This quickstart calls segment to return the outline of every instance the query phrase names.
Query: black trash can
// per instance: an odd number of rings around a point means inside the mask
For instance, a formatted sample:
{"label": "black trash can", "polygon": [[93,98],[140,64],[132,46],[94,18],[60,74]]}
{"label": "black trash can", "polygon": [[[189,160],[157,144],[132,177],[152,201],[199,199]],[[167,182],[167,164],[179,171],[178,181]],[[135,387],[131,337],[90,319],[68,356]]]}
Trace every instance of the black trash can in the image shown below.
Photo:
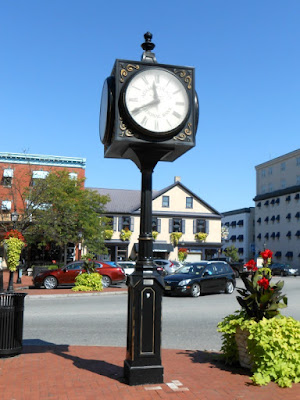
{"label": "black trash can", "polygon": [[23,321],[24,303],[24,299],[27,294],[21,293],[0,293],[0,357],[7,357],[16,355],[21,353],[22,349],[23,329]]}

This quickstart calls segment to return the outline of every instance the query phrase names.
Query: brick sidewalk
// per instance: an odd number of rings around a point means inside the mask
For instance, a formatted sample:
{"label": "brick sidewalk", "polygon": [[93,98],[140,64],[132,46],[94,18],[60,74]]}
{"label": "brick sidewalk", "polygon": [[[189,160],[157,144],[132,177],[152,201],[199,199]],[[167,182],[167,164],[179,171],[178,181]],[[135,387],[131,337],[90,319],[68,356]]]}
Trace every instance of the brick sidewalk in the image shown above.
{"label": "brick sidewalk", "polygon": [[22,354],[12,358],[0,359],[0,400],[95,400],[99,399],[108,400],[177,399],[226,400],[300,400],[300,385],[295,385],[291,388],[279,388],[276,384],[271,383],[263,387],[253,386],[249,378],[248,371],[240,368],[227,368],[218,358],[218,354],[198,351],[162,350],[162,363],[164,367],[164,383],[153,385],[129,386],[123,380],[123,364],[125,357],[125,348],[70,346],[25,346]]}

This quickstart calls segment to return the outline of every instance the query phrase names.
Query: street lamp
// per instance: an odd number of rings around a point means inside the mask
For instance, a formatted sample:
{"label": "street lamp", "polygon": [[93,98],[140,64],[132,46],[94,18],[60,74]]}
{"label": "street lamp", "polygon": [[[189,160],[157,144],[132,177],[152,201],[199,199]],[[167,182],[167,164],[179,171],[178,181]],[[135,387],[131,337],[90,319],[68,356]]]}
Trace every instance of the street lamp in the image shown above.
{"label": "street lamp", "polygon": [[16,229],[16,224],[19,218],[19,215],[16,210],[16,205],[14,209],[14,210],[11,214],[11,220],[13,223],[13,228]]}
{"label": "street lamp", "polygon": [[78,245],[78,261],[82,260],[81,259],[82,243],[82,238],[83,234],[80,230],[78,233],[79,242]]}

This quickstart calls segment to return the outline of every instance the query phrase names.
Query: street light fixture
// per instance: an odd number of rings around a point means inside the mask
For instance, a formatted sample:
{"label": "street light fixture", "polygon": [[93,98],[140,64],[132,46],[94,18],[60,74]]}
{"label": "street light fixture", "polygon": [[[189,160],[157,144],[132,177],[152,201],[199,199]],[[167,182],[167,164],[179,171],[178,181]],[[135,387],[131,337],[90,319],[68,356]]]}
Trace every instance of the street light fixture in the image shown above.
{"label": "street light fixture", "polygon": [[78,246],[78,261],[82,260],[81,259],[82,243],[82,238],[83,234],[82,231],[79,231],[78,234],[79,241]]}
{"label": "street light fixture", "polygon": [[13,228],[16,229],[16,224],[19,218],[19,215],[16,210],[16,205],[14,209],[14,210],[11,214],[11,220],[13,223]]}

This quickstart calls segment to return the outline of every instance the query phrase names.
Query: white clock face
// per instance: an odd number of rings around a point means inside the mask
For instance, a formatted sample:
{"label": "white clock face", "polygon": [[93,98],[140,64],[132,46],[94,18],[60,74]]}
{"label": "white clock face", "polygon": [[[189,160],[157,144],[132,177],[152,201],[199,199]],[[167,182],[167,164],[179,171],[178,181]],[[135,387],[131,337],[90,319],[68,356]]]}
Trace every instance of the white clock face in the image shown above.
{"label": "white clock face", "polygon": [[150,132],[163,134],[174,130],[182,125],[188,116],[189,108],[189,98],[186,90],[180,79],[170,72],[160,68],[150,68],[135,75],[128,84],[125,94],[125,105],[130,116],[134,122],[144,129]]}

